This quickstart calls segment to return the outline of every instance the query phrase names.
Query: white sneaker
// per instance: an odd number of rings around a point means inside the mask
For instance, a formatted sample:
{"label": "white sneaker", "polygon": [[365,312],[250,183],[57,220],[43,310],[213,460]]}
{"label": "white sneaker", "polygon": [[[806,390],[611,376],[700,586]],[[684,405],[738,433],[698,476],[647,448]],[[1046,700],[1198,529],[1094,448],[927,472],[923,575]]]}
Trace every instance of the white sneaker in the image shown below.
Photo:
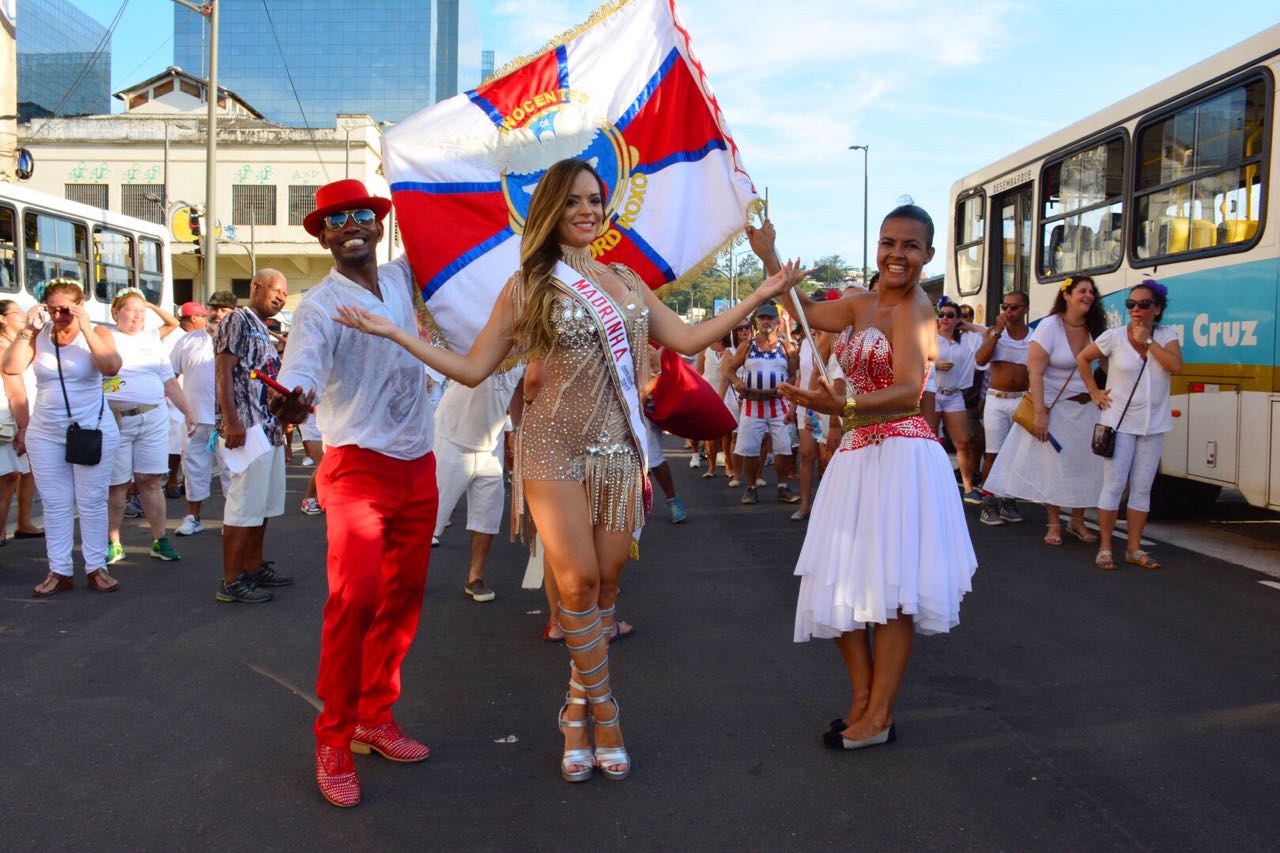
{"label": "white sneaker", "polygon": [[309,457],[304,457],[300,464],[302,466],[314,466],[315,464],[314,460]]}
{"label": "white sneaker", "polygon": [[689,468],[694,469],[700,467],[701,461],[698,453],[693,453],[690,458]]}
{"label": "white sneaker", "polygon": [[767,481],[763,477],[759,477],[756,481],[756,487],[762,487],[767,485]]}
{"label": "white sneaker", "polygon": [[176,529],[175,534],[183,536],[189,536],[202,532],[204,528],[200,521],[192,515],[188,514],[184,518],[180,526]]}

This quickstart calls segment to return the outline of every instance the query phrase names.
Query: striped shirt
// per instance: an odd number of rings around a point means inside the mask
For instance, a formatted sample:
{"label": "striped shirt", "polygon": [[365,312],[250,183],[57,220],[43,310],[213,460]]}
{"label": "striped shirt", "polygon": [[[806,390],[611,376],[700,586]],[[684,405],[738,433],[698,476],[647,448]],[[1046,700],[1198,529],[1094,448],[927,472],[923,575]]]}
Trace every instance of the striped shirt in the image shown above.
{"label": "striped shirt", "polygon": [[[786,352],[781,342],[777,343],[773,349],[766,351],[759,348],[753,338],[749,345],[748,353],[743,366],[745,387],[750,390],[774,390],[789,377],[789,366]],[[778,397],[766,400],[745,399],[744,415],[761,418],[784,417],[788,411],[785,399]]]}

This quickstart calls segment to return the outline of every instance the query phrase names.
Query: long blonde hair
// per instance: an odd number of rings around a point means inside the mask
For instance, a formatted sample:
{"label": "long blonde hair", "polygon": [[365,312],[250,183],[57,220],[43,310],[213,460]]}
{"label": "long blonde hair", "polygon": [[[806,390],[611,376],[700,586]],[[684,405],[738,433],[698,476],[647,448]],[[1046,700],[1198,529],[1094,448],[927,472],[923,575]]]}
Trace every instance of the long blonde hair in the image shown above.
{"label": "long blonde hair", "polygon": [[521,348],[535,358],[551,350],[555,335],[550,320],[551,310],[559,291],[550,284],[550,274],[561,257],[559,226],[568,197],[579,174],[588,171],[598,183],[602,200],[607,199],[608,189],[601,177],[588,162],[578,159],[565,159],[551,166],[539,181],[531,199],[520,248],[522,287],[522,297],[517,300],[513,332]]}

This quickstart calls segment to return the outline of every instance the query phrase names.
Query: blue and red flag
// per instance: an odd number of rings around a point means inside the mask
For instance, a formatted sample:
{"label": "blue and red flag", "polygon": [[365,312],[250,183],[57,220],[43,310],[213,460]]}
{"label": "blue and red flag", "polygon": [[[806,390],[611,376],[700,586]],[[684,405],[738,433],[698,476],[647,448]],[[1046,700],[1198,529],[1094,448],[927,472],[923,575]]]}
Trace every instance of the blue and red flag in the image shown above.
{"label": "blue and red flag", "polygon": [[542,53],[517,63],[489,82],[416,114],[385,133],[384,165],[409,259],[433,320],[451,349],[467,350],[488,317],[498,293],[519,264],[519,242],[532,193],[545,169],[563,158],[578,157],[590,161],[608,184],[607,229],[592,246],[601,261],[625,263],[655,289],[697,273],[744,225],[757,194],[672,0],[623,0],[599,10],[588,23],[558,39]]}

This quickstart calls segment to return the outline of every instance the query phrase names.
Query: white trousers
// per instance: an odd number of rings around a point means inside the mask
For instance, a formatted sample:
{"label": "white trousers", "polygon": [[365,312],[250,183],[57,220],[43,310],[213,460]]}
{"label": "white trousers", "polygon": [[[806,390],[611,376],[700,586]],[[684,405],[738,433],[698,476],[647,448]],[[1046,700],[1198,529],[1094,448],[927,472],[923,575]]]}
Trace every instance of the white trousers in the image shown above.
{"label": "white trousers", "polygon": [[462,447],[447,439],[440,439],[435,445],[437,487],[439,502],[434,535],[439,538],[463,492],[467,494],[467,531],[496,535],[500,530],[505,504],[505,488],[503,480],[503,447],[501,443],[492,451],[475,451]]}
{"label": "white trousers", "polygon": [[1164,433],[1152,435],[1137,435],[1120,432],[1116,434],[1113,457],[1103,459],[1103,486],[1097,503],[1100,510],[1117,511],[1127,482],[1129,490],[1128,508],[1149,513],[1152,485],[1159,468],[1164,438]]}
{"label": "white trousers", "polygon": [[182,464],[186,500],[194,502],[201,502],[210,498],[212,472],[216,468],[219,474],[223,496],[229,495],[230,487],[230,476],[223,459],[223,447],[221,442],[215,441],[213,450],[209,451],[209,442],[214,429],[213,424],[198,424],[195,431],[187,440],[182,453]]}
{"label": "white trousers", "polygon": [[42,499],[46,548],[50,572],[69,577],[73,575],[74,513],[79,513],[82,550],[86,572],[105,567],[108,537],[108,515],[107,506],[110,475],[118,441],[118,430],[109,412],[102,422],[102,462],[92,466],[70,464],[65,461],[65,436],[33,431],[27,434],[26,445],[36,483]]}

